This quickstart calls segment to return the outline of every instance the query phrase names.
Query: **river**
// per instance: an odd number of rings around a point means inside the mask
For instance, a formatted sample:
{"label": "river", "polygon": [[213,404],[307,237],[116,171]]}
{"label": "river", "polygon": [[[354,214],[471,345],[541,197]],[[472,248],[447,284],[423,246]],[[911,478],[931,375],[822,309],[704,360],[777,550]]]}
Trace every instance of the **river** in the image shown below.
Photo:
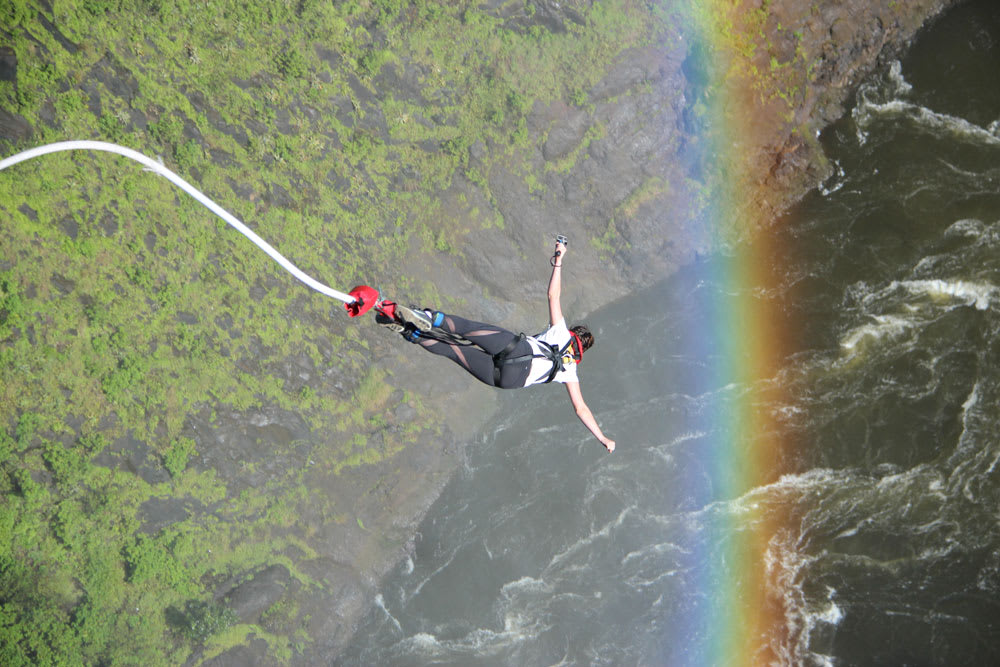
{"label": "river", "polygon": [[[375,604],[338,664],[447,665],[719,665],[711,649],[728,631],[704,612],[727,604],[732,593],[708,578],[727,572],[758,578],[781,612],[759,651],[744,661],[816,665],[1000,665],[1000,243],[1000,6],[985,0],[960,6],[922,35],[912,50],[861,85],[854,108],[822,137],[837,174],[800,204],[758,247],[745,249],[767,267],[761,284],[741,285],[736,295],[722,280],[729,257],[711,257],[588,318],[598,341],[580,368],[585,396],[619,450],[607,456],[576,420],[561,387],[505,393],[500,417],[467,450],[465,464],[421,525],[414,553],[383,583]],[[719,297],[763,299],[785,335],[779,363],[744,387],[714,373],[720,351],[703,342]],[[762,384],[781,390],[759,392],[755,409],[777,416],[765,437],[794,445],[753,486],[727,498],[719,486],[710,443],[726,430],[717,419]],[[714,544],[717,525],[764,532],[767,559],[737,569]]]}

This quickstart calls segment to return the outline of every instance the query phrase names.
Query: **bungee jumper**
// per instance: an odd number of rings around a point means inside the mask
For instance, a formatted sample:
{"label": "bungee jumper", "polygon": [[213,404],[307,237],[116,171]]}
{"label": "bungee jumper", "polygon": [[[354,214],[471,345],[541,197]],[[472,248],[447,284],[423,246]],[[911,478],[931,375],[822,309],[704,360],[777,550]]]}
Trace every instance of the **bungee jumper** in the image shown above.
{"label": "bungee jumper", "polygon": [[560,306],[562,262],[566,253],[567,239],[559,235],[551,262],[553,268],[548,288],[550,327],[536,336],[517,334],[502,328],[435,311],[408,308],[382,298],[377,290],[365,285],[356,286],[346,294],[324,284],[306,274],[240,221],[163,164],[131,149],[112,143],[88,140],[58,142],[29,149],[0,160],[0,171],[29,159],[52,153],[73,150],[93,150],[114,153],[138,162],[147,170],[162,176],[186,192],[251,241],[296,278],[314,290],[343,302],[349,317],[357,317],[375,308],[377,322],[403,335],[405,339],[433,353],[452,359],[485,384],[501,388],[516,388],[555,381],[565,384],[578,418],[611,453],[615,448],[615,442],[604,435],[582,396],[576,369],[584,352],[593,345],[593,336],[583,324],[568,330]]}
{"label": "bungee jumper", "polygon": [[593,345],[594,337],[585,324],[567,328],[560,303],[562,266],[567,250],[567,238],[559,235],[551,262],[552,270],[548,286],[549,328],[535,336],[514,333],[504,328],[429,309],[409,308],[384,299],[375,304],[377,322],[432,353],[450,359],[486,385],[504,389],[520,388],[554,381],[564,384],[578,418],[609,452],[614,452],[616,443],[604,434],[582,396],[577,370],[584,352]]}

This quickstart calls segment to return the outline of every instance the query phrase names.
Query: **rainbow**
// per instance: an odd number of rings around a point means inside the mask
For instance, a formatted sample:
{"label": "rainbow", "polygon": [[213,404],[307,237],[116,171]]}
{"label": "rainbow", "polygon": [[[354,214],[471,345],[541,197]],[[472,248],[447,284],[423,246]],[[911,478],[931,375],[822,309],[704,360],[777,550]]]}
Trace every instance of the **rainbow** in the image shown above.
{"label": "rainbow", "polygon": [[[789,622],[782,573],[772,567],[774,543],[782,535],[789,518],[753,491],[776,480],[787,445],[767,411],[761,408],[762,378],[774,377],[784,344],[769,303],[753,294],[747,286],[765,286],[770,282],[767,240],[760,237],[752,244],[732,243],[727,260],[708,264],[709,282],[722,286],[705,305],[710,330],[691,353],[712,361],[705,386],[740,395],[736,398],[717,401],[706,458],[712,463],[710,486],[698,495],[711,499],[702,519],[709,533],[699,538],[691,556],[700,595],[682,627],[674,628],[672,641],[685,642],[689,648],[681,652],[683,664],[729,666],[789,663],[791,645],[797,640]],[[707,167],[705,176],[708,193],[696,213],[714,238],[733,239],[743,231],[761,228],[754,203],[767,199],[749,173],[753,170],[741,148],[753,138],[755,115],[743,111],[759,101],[762,82],[753,78],[745,60],[756,11],[732,0],[694,0],[684,11],[683,37],[690,57],[700,60],[684,70],[695,90],[702,91],[698,99],[686,101],[700,108],[699,157]],[[705,80],[691,81],[692,74]]]}

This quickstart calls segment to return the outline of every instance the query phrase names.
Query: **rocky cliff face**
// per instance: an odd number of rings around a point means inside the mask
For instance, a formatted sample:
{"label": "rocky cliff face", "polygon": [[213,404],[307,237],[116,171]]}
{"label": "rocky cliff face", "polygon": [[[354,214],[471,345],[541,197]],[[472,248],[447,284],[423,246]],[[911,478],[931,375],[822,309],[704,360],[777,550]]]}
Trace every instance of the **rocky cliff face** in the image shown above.
{"label": "rocky cliff face", "polygon": [[[714,14],[693,29],[689,13],[671,7],[654,43],[628,50],[578,104],[561,101],[532,109],[527,126],[539,148],[525,159],[537,178],[530,183],[498,164],[488,170],[490,188],[506,222],[505,229],[486,233],[467,247],[460,260],[442,269],[457,292],[474,294],[473,286],[485,287],[486,298],[470,297],[473,308],[505,322],[537,312],[519,304],[537,304],[546,269],[536,255],[557,231],[572,240],[570,311],[580,315],[612,298],[666,275],[695,256],[764,228],[830,174],[818,137],[823,128],[844,113],[856,85],[875,68],[903,50],[923,24],[959,0],[920,0],[913,2],[842,0],[826,2],[752,0],[740,3],[706,3]],[[537,21],[556,31],[580,21],[579,6],[592,3],[540,3],[530,19],[499,1],[488,4],[511,25],[526,27]],[[717,230],[706,226],[704,201],[724,191],[733,207],[731,226]],[[476,187],[459,181],[449,194],[454,197],[477,197]],[[490,147],[476,144],[470,150],[473,165]],[[729,143],[728,147],[705,147],[709,141]],[[517,253],[495,251],[513,243]]]}
{"label": "rocky cliff face", "polygon": [[[727,15],[736,36],[723,47],[721,69],[725,71],[726,122],[740,131],[735,137],[732,166],[735,207],[748,230],[767,227],[789,206],[829,175],[829,168],[817,139],[822,129],[845,113],[857,84],[881,64],[896,57],[909,44],[921,26],[961,0],[917,0],[913,2],[836,0],[820,2],[750,0],[739,4]],[[749,43],[756,45],[752,50],[744,47]]]}

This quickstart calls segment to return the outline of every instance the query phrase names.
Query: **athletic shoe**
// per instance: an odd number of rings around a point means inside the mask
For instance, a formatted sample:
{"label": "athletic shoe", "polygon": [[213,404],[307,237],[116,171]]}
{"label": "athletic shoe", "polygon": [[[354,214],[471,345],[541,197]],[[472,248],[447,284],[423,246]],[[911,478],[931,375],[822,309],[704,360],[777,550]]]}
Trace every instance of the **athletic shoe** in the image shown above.
{"label": "athletic shoe", "polygon": [[412,324],[417,331],[428,331],[433,328],[432,321],[425,311],[401,306],[397,304],[395,310],[395,315],[396,319],[404,323]]}
{"label": "athletic shoe", "polygon": [[380,312],[376,312],[375,319],[376,323],[381,325],[396,333],[403,333],[406,328],[404,324]]}

